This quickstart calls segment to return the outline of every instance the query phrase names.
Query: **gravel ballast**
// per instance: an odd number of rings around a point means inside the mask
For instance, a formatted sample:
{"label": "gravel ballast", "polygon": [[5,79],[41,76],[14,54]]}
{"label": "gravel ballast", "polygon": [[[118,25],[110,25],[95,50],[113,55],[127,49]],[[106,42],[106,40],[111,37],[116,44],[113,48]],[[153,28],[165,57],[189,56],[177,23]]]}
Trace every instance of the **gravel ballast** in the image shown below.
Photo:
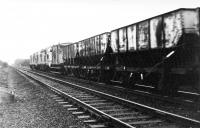
{"label": "gravel ballast", "polygon": [[[46,89],[42,87],[38,84],[33,81],[31,81],[17,73],[14,68],[9,68],[5,70],[0,69],[1,78],[3,77],[6,79],[1,79],[1,81],[0,82],[5,84],[4,85],[0,84],[0,87],[4,86],[10,90],[14,93],[14,101],[12,102],[4,103],[0,103],[0,128],[26,128],[24,127],[31,128],[84,128],[88,127],[86,126],[79,120],[69,112],[50,97],[50,92]],[[3,73],[1,72],[4,71]]]}

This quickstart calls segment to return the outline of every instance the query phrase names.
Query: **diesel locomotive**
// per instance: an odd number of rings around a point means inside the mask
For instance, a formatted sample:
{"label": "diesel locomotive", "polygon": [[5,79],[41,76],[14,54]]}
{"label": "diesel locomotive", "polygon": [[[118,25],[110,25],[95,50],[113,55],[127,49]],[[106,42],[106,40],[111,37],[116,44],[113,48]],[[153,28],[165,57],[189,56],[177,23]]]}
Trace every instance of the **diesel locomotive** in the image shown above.
{"label": "diesel locomotive", "polygon": [[167,94],[171,94],[176,93],[180,86],[185,86],[192,87],[200,91],[200,8],[196,8],[190,9],[186,8],[182,8],[160,15],[126,26],[85,39],[74,43],[60,44],[49,47],[31,55],[30,60],[30,68],[46,71],[58,72],[64,75],[68,75],[92,80],[107,83],[114,82],[126,87],[133,87],[137,84],[142,85],[147,85],[153,87],[160,92]]}

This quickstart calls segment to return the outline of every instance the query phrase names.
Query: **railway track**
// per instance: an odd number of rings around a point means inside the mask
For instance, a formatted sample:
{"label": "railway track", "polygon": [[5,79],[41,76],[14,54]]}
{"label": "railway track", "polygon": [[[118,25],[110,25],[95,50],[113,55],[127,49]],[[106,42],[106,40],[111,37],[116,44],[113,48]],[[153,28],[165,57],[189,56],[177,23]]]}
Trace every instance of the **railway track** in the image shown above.
{"label": "railway track", "polygon": [[[106,87],[117,90],[122,89],[127,91],[131,93],[139,94],[139,93],[143,95],[143,94],[147,93],[151,93],[151,96],[157,97],[161,97],[163,96],[156,93],[158,92],[155,92],[155,88],[151,86],[143,85],[139,84],[135,84],[135,85],[134,89],[129,88],[125,88],[120,85],[116,84],[114,86],[105,84],[106,83],[100,83],[98,82],[85,79],[77,78],[70,76],[64,76],[58,73],[51,72],[47,72],[37,71],[38,72],[49,75],[51,76],[69,80],[82,82],[88,84],[86,83],[91,83],[96,86],[101,86]],[[198,102],[200,95],[199,93],[186,91],[182,90],[179,90],[176,95],[177,96],[171,97],[169,98],[171,99],[165,98],[168,102],[170,100],[172,102],[181,103],[179,102],[183,103],[183,105],[189,106],[191,107],[191,101],[192,102],[197,102],[195,103],[196,105],[194,106],[192,106],[192,107],[196,107],[196,106],[197,104],[200,105]],[[30,70],[30,68],[23,68],[26,70]],[[181,99],[183,101],[180,101]]]}
{"label": "railway track", "polygon": [[[200,126],[200,121],[192,119],[181,116],[151,107],[138,103],[121,98],[94,90],[71,83],[61,80],[47,76],[42,75],[38,76],[39,74],[36,75],[29,72],[20,70],[22,72],[27,75],[28,75],[41,83],[45,85],[55,92],[57,93],[51,97],[56,98],[54,99],[61,97],[69,100],[67,101],[60,99],[60,104],[68,108],[69,111],[73,111],[72,114],[76,114],[80,118],[84,119],[85,122],[89,124],[90,127],[127,127],[131,128],[136,127],[178,127],[189,126],[196,127]],[[97,119],[100,119],[100,122],[105,122],[102,124],[94,123],[98,122]],[[101,118],[92,119],[93,115]],[[72,104],[68,104],[68,101],[72,102]],[[84,113],[89,113],[91,114],[84,115]],[[78,108],[73,106],[79,106]],[[82,109],[84,111],[78,111]],[[62,85],[65,84],[65,86]]]}
{"label": "railway track", "polygon": [[[100,83],[93,81],[71,77],[64,76],[56,74],[44,72],[39,71],[41,73],[55,77],[56,77],[63,80],[69,80],[72,82],[76,81],[77,82],[83,83],[91,85],[90,87],[90,89],[93,85],[96,90],[97,86],[98,88],[102,88],[108,90],[114,90],[118,91],[122,93],[127,93],[128,95],[132,95],[135,97],[143,97],[147,99],[149,98],[152,99],[157,100],[161,100],[164,102],[170,103],[179,106],[185,107],[193,111],[199,111],[200,106],[200,102],[198,102],[199,100],[200,94],[196,93],[187,92],[183,91],[179,91],[177,95],[178,96],[173,97],[165,96],[157,94],[153,92],[149,89],[153,89],[151,88],[153,87],[145,86],[145,88],[149,88],[147,89],[141,89],[137,88],[133,89],[129,88],[125,88],[117,85],[109,85],[102,83]],[[142,85],[136,84],[136,86],[144,88],[144,86],[145,85]],[[29,70],[31,69],[27,69],[25,70]],[[188,111],[187,109],[186,111]],[[149,90],[151,91],[148,91]]]}

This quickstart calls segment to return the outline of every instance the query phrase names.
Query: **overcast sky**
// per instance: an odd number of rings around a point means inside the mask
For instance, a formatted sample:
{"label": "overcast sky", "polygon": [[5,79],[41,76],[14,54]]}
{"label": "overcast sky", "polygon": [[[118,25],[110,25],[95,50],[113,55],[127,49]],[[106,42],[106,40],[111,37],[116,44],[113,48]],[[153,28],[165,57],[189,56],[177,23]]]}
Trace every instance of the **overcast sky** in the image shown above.
{"label": "overcast sky", "polygon": [[15,59],[20,58],[28,58],[33,53],[43,48],[50,46],[54,44],[68,42],[75,42],[89,37],[98,34],[130,24],[176,9],[184,7],[185,8],[193,8],[200,7],[200,0],[0,0],[0,60],[6,61],[10,64],[14,62]]}

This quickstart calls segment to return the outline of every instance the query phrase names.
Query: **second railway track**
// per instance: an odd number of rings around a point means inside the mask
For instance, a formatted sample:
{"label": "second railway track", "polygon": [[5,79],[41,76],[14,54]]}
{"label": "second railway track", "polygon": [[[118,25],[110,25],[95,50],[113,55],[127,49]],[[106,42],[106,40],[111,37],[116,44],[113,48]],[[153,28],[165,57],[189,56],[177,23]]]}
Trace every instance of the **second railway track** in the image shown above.
{"label": "second railway track", "polygon": [[[65,98],[70,99],[71,102],[75,102],[75,104],[79,106],[86,111],[90,112],[97,117],[101,117],[101,120],[107,123],[103,125],[91,125],[94,123],[88,121],[90,127],[96,127],[100,126],[105,127],[125,127],[129,128],[140,127],[147,127],[145,128],[154,127],[158,128],[161,127],[189,127],[196,127],[200,126],[200,121],[192,119],[171,113],[161,110],[154,108],[138,103],[121,98],[101,92],[84,87],[58,79],[42,75],[38,76],[40,74],[33,74],[27,71],[19,70],[22,74],[23,73],[45,85],[59,95]],[[77,109],[72,107],[70,110],[74,111],[75,114],[79,115],[83,118],[88,118],[91,116],[86,116],[82,115],[82,112],[77,112]],[[63,102],[64,105],[67,102]]]}
{"label": "second railway track", "polygon": [[[134,95],[134,97],[138,97],[136,96],[143,97],[149,97],[156,100],[162,100],[165,102],[169,102],[173,104],[177,104],[177,105],[186,107],[193,110],[200,111],[198,110],[200,107],[200,103],[198,102],[200,97],[200,94],[194,92],[178,91],[178,93],[176,95],[172,96],[166,96],[158,94],[153,89],[153,87],[147,86],[146,85],[140,85],[136,84],[136,86],[140,87],[142,86],[143,88],[139,89],[139,88],[138,89],[134,87],[135,88],[129,88],[123,87],[120,85],[111,85],[103,83],[98,83],[98,82],[80,78],[76,78],[71,76],[64,76],[60,74],[50,73],[52,72],[47,72],[37,71],[37,72],[61,79],[65,81],[66,80],[71,82],[81,84],[79,83],[84,83],[84,85],[89,85],[90,87],[88,88],[92,88],[94,86],[96,90],[97,85],[99,87],[97,88],[102,88],[108,90],[114,90],[118,91],[122,93],[126,92],[127,93],[130,95]],[[28,68],[23,68],[26,70],[31,70]],[[144,86],[145,86],[145,90],[144,87]]]}

